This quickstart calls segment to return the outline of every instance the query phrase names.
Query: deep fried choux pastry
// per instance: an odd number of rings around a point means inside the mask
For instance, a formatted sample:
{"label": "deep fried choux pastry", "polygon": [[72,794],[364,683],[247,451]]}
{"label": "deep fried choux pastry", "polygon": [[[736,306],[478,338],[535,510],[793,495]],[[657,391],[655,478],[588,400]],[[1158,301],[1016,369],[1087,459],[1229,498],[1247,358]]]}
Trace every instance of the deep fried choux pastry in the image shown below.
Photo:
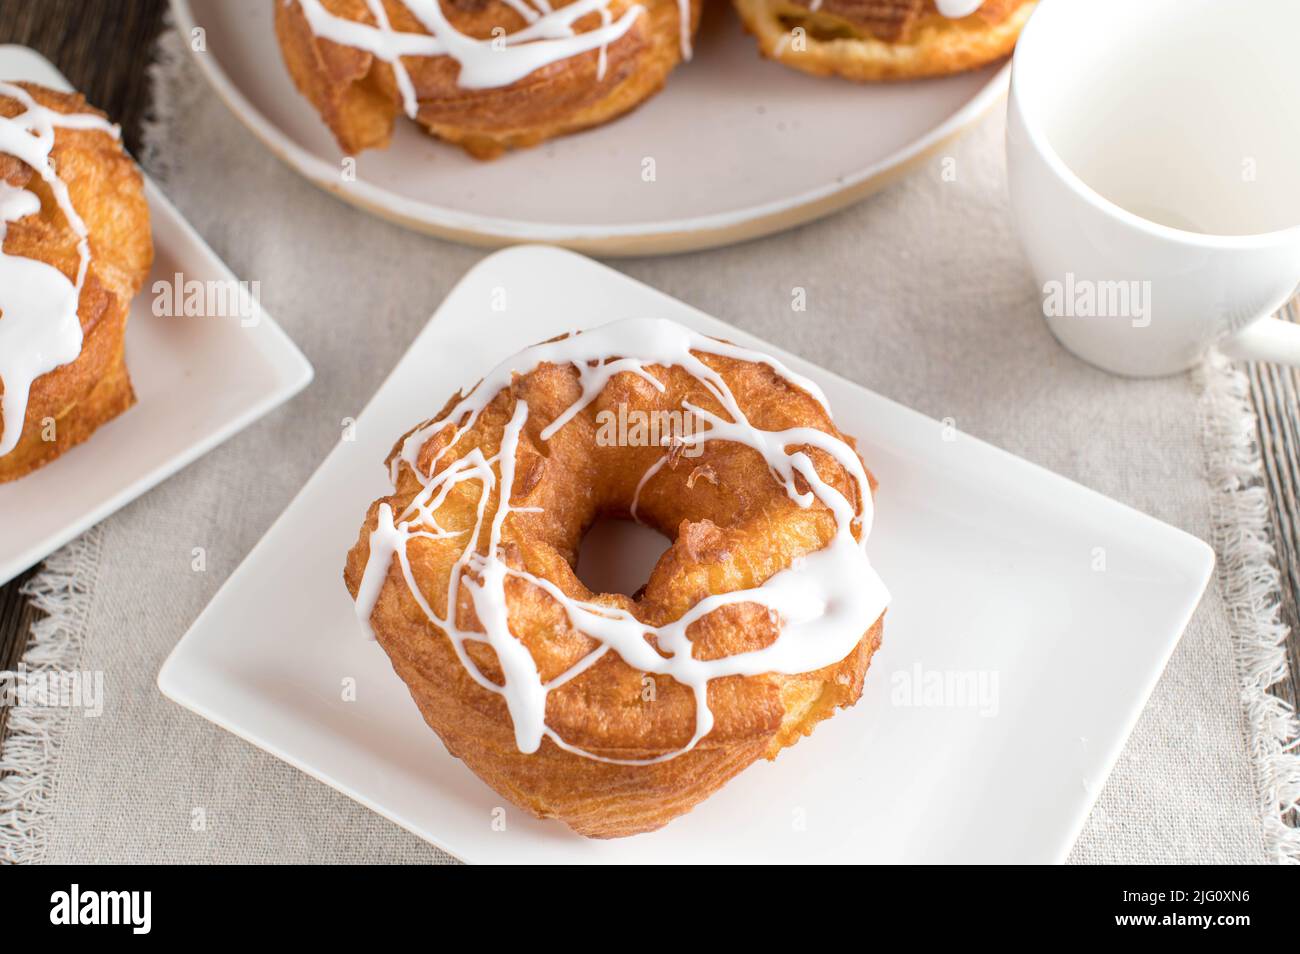
{"label": "deep fried choux pastry", "polygon": [[[395,491],[372,504],[343,574],[362,622],[385,650],[427,722],[453,754],[506,799],[540,817],[558,819],[586,837],[618,837],[656,829],[683,814],[757,759],[773,757],[860,696],[871,657],[880,644],[887,593],[864,553],[875,485],[849,438],[836,428],[821,389],[773,359],[661,320],[635,318],[534,346],[499,364],[475,388],[400,440],[387,461]],[[642,588],[633,596],[592,592],[574,573],[582,537],[601,518],[633,519],[659,531],[669,544]]]}
{"label": "deep fried choux pastry", "polygon": [[609,122],[659,92],[672,69],[690,54],[690,41],[698,24],[702,0],[450,0],[275,0],[275,32],[287,67],[299,91],[311,101],[347,155],[388,145],[397,115],[403,111],[427,131],[481,159]]}
{"label": "deep fried choux pastry", "polygon": [[757,39],[762,55],[813,75],[836,75],[857,81],[899,80],[946,75],[980,67],[1010,54],[1036,2],[1030,0],[888,0],[732,0],[746,27]]}
{"label": "deep fried choux pastry", "polygon": [[116,128],[78,94],[59,92],[28,83],[0,83],[0,326],[0,482],[17,479],[55,459],[135,402],[125,363],[124,335],[130,303],[149,273],[153,252],[149,215],[140,172],[122,149]]}

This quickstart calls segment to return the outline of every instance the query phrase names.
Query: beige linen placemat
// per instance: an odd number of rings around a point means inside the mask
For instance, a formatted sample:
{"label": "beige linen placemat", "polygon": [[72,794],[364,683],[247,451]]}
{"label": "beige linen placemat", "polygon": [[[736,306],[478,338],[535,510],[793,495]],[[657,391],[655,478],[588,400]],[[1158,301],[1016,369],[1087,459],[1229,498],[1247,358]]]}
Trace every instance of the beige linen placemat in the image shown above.
{"label": "beige linen placemat", "polygon": [[[1223,575],[1204,598],[1071,855],[1078,862],[1259,862],[1299,853],[1268,806],[1296,789],[1296,767],[1281,754],[1279,741],[1294,725],[1261,691],[1277,661],[1276,576],[1269,572],[1263,491],[1245,486],[1258,464],[1240,378],[1218,363],[1193,376],[1129,382],[1094,371],[1058,348],[1041,319],[1039,296],[1012,235],[1007,211],[1000,108],[951,150],[953,182],[936,160],[884,194],[820,223],[737,247],[663,259],[612,263],[635,277],[881,393],[1218,544]],[[176,204],[241,278],[261,281],[262,300],[315,364],[317,380],[306,393],[113,517],[59,555],[37,584],[39,601],[57,615],[44,624],[28,660],[105,673],[106,703],[98,719],[64,711],[15,713],[3,758],[12,773],[0,786],[0,856],[56,862],[326,861],[446,861],[440,852],[337,793],[160,697],[153,679],[177,640],[338,439],[341,420],[358,412],[453,284],[484,252],[404,232],[325,196],[275,160],[225,109],[169,34],[154,79],[159,116],[144,161]],[[411,419],[435,410],[459,382],[440,382]],[[790,309],[795,288],[806,289],[807,312]],[[206,549],[206,571],[192,570],[192,549]]]}

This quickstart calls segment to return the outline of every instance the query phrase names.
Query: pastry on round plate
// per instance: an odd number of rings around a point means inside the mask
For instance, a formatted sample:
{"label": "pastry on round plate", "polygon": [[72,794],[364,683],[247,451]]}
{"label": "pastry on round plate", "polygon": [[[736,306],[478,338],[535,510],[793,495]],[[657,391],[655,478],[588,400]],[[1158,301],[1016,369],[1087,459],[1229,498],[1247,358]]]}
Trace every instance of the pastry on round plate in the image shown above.
{"label": "pastry on round plate", "polygon": [[[527,347],[399,441],[387,461],[394,492],[372,504],[343,574],[360,618],[382,646],[429,724],[449,750],[500,794],[538,817],[559,819],[584,836],[618,837],[656,829],[689,810],[754,761],[773,757],[861,695],[865,673],[881,638],[887,592],[866,556],[874,483],[849,438],[837,429],[821,389],[767,355],[702,335],[669,321],[636,318]],[[574,573],[582,537],[601,518],[633,519],[662,533],[669,545],[634,596],[592,592]]]}
{"label": "pastry on round plate", "polygon": [[437,137],[460,146],[477,158],[492,158],[509,149],[532,146],[552,138],[609,122],[658,92],[670,71],[689,55],[703,0],[308,0],[274,0],[276,36],[295,86],[314,104],[345,154],[388,145],[399,110]]}
{"label": "pastry on round plate", "polygon": [[814,75],[837,75],[856,81],[898,80],[945,75],[979,67],[1010,54],[1035,4],[1034,0],[766,0],[732,0],[746,27],[757,39],[762,55]]}
{"label": "pastry on round plate", "polygon": [[32,84],[0,82],[0,482],[16,479],[50,462],[135,402],[125,363],[124,336],[130,302],[149,273],[153,252],[148,209],[139,171],[120,145],[118,130],[77,94],[58,92]]}

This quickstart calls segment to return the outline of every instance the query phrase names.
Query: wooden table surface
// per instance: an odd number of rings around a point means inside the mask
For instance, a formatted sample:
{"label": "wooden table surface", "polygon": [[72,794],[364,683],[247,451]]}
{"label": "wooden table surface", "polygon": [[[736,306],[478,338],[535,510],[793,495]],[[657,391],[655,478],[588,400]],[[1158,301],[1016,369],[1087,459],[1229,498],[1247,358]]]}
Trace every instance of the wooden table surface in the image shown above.
{"label": "wooden table surface", "polygon": [[[155,37],[162,30],[166,0],[0,0],[0,42],[28,45],[48,57],[92,103],[105,110],[122,125],[128,150],[139,152],[141,122],[148,113],[149,94],[147,70]],[[1283,584],[1282,614],[1292,633],[1288,644],[1291,679],[1274,690],[1295,705],[1300,695],[1300,503],[1300,372],[1263,363],[1246,367],[1259,420],[1259,434],[1265,465],[1265,479],[1271,495],[1274,537]],[[20,658],[34,614],[18,591],[33,570],[0,589],[0,669],[12,669]],[[1294,303],[1287,316],[1300,321]],[[0,707],[0,735],[4,725],[4,710]]]}

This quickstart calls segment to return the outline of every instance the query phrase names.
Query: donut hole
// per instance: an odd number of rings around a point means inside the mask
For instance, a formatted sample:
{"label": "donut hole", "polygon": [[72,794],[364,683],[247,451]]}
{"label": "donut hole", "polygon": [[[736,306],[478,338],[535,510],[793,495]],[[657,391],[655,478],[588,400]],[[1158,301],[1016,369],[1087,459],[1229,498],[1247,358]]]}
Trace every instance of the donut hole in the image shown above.
{"label": "donut hole", "polygon": [[648,581],[651,573],[671,543],[658,531],[633,520],[611,516],[602,516],[588,529],[581,541],[575,573],[579,580],[595,594],[619,594],[635,598]]}

